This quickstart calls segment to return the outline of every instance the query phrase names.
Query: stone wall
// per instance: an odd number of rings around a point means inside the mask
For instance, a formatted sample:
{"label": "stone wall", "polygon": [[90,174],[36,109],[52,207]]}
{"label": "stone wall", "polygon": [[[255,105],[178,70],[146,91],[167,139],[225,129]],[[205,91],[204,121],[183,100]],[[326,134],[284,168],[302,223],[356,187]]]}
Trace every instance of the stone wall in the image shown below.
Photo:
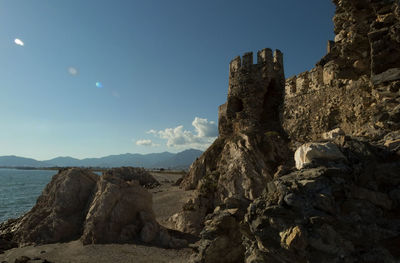
{"label": "stone wall", "polygon": [[382,138],[385,134],[399,129],[399,120],[400,110],[397,106],[400,101],[399,89],[400,85],[400,1],[388,0],[383,1],[371,0],[333,0],[337,8],[333,19],[336,36],[334,41],[328,41],[327,54],[316,65],[313,69],[287,79],[285,83],[285,97],[282,122],[286,132],[293,141],[303,142],[321,138],[321,134],[339,126],[349,135],[364,136],[375,139]]}

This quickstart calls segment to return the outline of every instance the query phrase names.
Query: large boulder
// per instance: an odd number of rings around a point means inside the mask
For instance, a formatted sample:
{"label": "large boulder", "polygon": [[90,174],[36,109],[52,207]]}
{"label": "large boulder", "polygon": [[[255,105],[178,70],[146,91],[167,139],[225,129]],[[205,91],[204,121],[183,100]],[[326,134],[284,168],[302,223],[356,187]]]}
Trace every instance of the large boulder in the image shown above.
{"label": "large boulder", "polygon": [[152,208],[152,198],[151,194],[139,185],[138,181],[125,181],[119,176],[115,176],[111,173],[106,173],[100,179],[97,184],[97,190],[88,210],[84,224],[84,231],[81,239],[84,244],[113,243],[122,243],[138,241],[174,248],[183,246],[187,243],[182,240],[175,239],[169,235],[168,231],[159,225],[156,220]]}
{"label": "large boulder", "polygon": [[[97,190],[88,210],[84,224],[84,231],[81,239],[83,244],[100,243],[112,243],[132,241],[138,238],[138,235],[146,223],[152,223],[156,225],[155,218],[152,209],[152,198],[151,194],[141,187],[137,181],[127,181],[115,176],[111,173],[105,173],[100,179],[97,184]],[[140,215],[145,213],[148,222],[142,222]],[[158,229],[154,227],[154,232],[157,233]],[[151,242],[153,239],[145,241]]]}
{"label": "large boulder", "polygon": [[238,209],[232,209],[222,210],[218,206],[215,211],[206,218],[205,226],[200,235],[201,239],[194,245],[198,249],[198,254],[192,257],[192,262],[200,263],[201,262],[207,263],[212,262],[228,263],[243,262],[244,249],[241,233],[237,231],[240,227],[238,217]]}
{"label": "large boulder", "polygon": [[53,176],[52,180],[45,188],[34,207],[27,213],[17,220],[10,226],[6,229],[2,231],[1,235],[12,235],[12,241],[20,244],[41,244],[67,241],[78,238],[82,233],[82,226],[87,210],[87,204],[89,203],[97,182],[99,176],[86,169],[75,169],[64,170]]}
{"label": "large boulder", "polygon": [[336,145],[330,142],[325,143],[308,143],[304,144],[297,149],[294,156],[297,169],[302,169],[313,164],[320,162],[326,163],[334,161],[344,160],[346,156],[344,156]]}
{"label": "large boulder", "polygon": [[[44,244],[69,241],[81,238],[83,244],[106,243],[121,243],[142,242],[169,248],[183,247],[187,245],[186,241],[173,237],[168,230],[159,225],[156,220],[152,208],[152,195],[141,185],[149,187],[158,183],[141,169],[127,168],[113,169],[99,176],[87,169],[71,168],[62,170],[56,175],[52,179],[38,199],[36,205],[26,214],[20,218],[10,220],[0,225],[0,250],[8,249],[17,245],[38,244]],[[141,184],[135,179],[142,179]]]}

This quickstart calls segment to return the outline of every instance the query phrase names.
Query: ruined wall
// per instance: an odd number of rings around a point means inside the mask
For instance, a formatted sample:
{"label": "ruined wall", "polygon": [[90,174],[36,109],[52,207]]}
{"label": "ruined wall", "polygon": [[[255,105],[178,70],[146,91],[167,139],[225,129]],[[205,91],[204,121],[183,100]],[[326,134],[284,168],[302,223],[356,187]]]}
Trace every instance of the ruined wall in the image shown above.
{"label": "ruined wall", "polygon": [[383,1],[371,0],[335,0],[336,13],[333,19],[334,23],[336,36],[334,41],[328,41],[327,55],[319,61],[314,69],[287,79],[285,86],[285,99],[283,111],[283,127],[292,140],[302,142],[319,139],[323,133],[339,126],[348,134],[378,139],[388,133],[399,129],[400,109],[398,105],[400,101],[399,91],[400,85],[400,9],[399,1],[387,0]]}

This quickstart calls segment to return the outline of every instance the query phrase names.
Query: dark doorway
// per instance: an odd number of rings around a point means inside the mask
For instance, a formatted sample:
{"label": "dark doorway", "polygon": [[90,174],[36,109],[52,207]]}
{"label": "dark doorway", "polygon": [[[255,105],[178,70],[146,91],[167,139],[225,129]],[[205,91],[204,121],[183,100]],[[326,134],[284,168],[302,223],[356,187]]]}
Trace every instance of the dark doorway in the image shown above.
{"label": "dark doorway", "polygon": [[270,128],[272,128],[270,124],[274,124],[278,125],[279,123],[279,108],[281,101],[281,93],[277,89],[278,85],[277,85],[275,80],[271,80],[271,81],[265,94],[264,93],[263,103],[263,107],[260,120],[262,125],[266,125]]}
{"label": "dark doorway", "polygon": [[243,111],[243,104],[242,100],[236,97],[232,97],[230,101],[230,106],[231,110],[233,113],[237,113]]}

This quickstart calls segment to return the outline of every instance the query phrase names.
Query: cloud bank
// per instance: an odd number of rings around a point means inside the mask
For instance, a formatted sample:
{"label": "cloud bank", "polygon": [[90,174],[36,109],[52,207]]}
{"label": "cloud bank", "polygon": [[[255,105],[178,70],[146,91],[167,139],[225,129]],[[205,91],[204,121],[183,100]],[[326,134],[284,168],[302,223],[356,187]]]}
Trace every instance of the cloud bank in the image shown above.
{"label": "cloud bank", "polygon": [[166,144],[168,147],[185,148],[196,148],[204,150],[215,140],[218,135],[217,126],[214,121],[209,121],[204,118],[195,117],[191,125],[194,127],[194,132],[187,130],[186,131],[182,125],[180,125],[174,128],[166,128],[165,130],[157,131],[153,129],[148,131],[147,133],[159,137],[159,138],[167,140]]}
{"label": "cloud bank", "polygon": [[142,140],[137,140],[136,143],[136,145],[141,146],[158,146],[158,145],[153,143],[152,140],[148,139],[140,139]]}

